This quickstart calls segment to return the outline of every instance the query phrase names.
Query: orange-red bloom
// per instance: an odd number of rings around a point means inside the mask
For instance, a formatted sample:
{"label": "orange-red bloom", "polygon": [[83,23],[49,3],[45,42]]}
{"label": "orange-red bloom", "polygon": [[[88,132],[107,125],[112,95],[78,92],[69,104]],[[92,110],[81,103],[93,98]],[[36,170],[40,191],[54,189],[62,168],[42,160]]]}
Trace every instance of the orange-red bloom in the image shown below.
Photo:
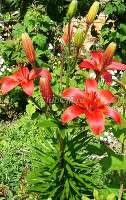
{"label": "orange-red bloom", "polygon": [[[92,59],[91,60],[87,59],[84,59],[80,65],[80,68],[83,69],[93,69],[95,71],[96,75],[101,74],[101,75],[104,79],[107,84],[110,85],[112,82],[112,76],[110,72],[112,70],[126,70],[126,65],[115,61],[113,59],[112,61],[112,56],[113,56],[112,52],[104,51],[106,52],[98,51],[93,51],[92,53],[91,51],[91,55]],[[110,56],[111,54],[111,58]]]}
{"label": "orange-red bloom", "polygon": [[23,33],[22,36],[22,42],[23,48],[27,58],[31,64],[34,64],[36,59],[36,54],[33,46],[32,41],[27,33]]}
{"label": "orange-red bloom", "polygon": [[[27,67],[21,67],[20,69],[10,76],[6,76],[2,79],[0,80],[0,84],[1,86],[0,91],[4,94],[6,94],[17,86],[18,86],[22,87],[23,91],[28,95],[31,96],[33,95],[34,87],[34,79],[41,77],[40,80],[40,87],[41,93],[46,103],[51,103],[52,97],[53,95],[50,83],[51,77],[51,76],[50,72],[46,69],[42,69],[34,67],[33,68],[30,72]],[[44,80],[46,81],[43,81]]]}
{"label": "orange-red bloom", "polygon": [[115,102],[117,100],[116,99],[112,93],[108,90],[102,90],[98,91],[97,86],[97,82],[93,79],[87,79],[85,85],[85,91],[81,91],[80,89],[76,88],[69,88],[64,90],[62,94],[64,98],[65,98],[75,104],[71,106],[66,109],[62,115],[61,120],[63,124],[64,124],[74,119],[83,114],[85,114],[87,121],[88,122],[90,127],[94,133],[98,135],[99,134],[104,130],[104,116],[106,115],[112,118],[118,123],[122,122],[121,121],[121,118],[119,113],[116,110],[109,107],[110,104]]}
{"label": "orange-red bloom", "polygon": [[23,90],[27,95],[32,96],[34,90],[34,86],[33,81],[35,77],[36,76],[31,76],[33,72],[32,69],[30,72],[29,69],[27,67],[23,67],[21,68],[12,75],[10,76],[5,76],[1,81],[1,91],[3,94],[7,94],[10,91],[17,86],[23,87],[22,88]]}

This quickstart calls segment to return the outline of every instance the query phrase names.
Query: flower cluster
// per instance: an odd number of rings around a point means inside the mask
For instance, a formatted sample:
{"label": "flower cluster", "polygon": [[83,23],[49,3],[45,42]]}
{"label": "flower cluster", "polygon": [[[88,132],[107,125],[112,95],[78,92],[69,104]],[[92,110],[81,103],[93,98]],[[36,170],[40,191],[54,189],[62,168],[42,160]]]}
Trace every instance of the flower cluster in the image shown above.
{"label": "flower cluster", "polygon": [[83,114],[86,116],[87,121],[89,124],[92,130],[95,134],[100,134],[104,129],[104,117],[105,115],[110,117],[114,119],[117,123],[120,123],[121,122],[121,118],[119,113],[114,109],[108,106],[116,101],[116,99],[112,93],[108,90],[102,90],[98,91],[97,87],[97,83],[96,80],[92,79],[87,79],[85,83],[85,91],[81,91],[80,89],[76,88],[69,88],[64,90],[62,94],[64,98],[65,98],[75,104],[67,108],[64,112],[62,116],[62,123],[65,124],[65,123],[70,121]]}
{"label": "flower cluster", "polygon": [[87,59],[84,59],[82,63],[80,64],[80,68],[83,69],[91,69],[95,71],[97,80],[100,76],[102,76],[107,84],[110,85],[112,84],[112,76],[111,71],[114,70],[126,70],[126,65],[112,60],[112,57],[114,53],[116,48],[116,44],[112,42],[113,43],[110,43],[105,51],[106,52],[98,51],[92,51],[91,54],[92,59],[91,60]]}
{"label": "flower cluster", "polygon": [[34,91],[34,80],[39,77],[40,77],[39,85],[41,94],[42,94],[43,98],[48,105],[52,100],[53,96],[53,94],[50,83],[51,79],[51,75],[49,71],[47,69],[39,68],[35,67],[36,55],[36,53],[31,40],[28,34],[27,33],[23,33],[22,36],[22,43],[24,51],[27,57],[27,58],[32,66],[32,69],[30,70],[25,66],[21,67],[15,72],[12,75],[3,77],[0,81],[0,86],[1,84],[0,90],[3,94],[7,94],[10,91],[17,86],[20,86],[27,95],[32,96]]}
{"label": "flower cluster", "polygon": [[[108,90],[103,90],[105,89],[98,90],[98,84],[99,78],[103,77],[105,81],[108,85],[112,85],[112,76],[111,72],[114,70],[126,70],[126,65],[113,60],[113,56],[115,52],[116,48],[116,44],[112,41],[107,47],[104,52],[100,50],[91,52],[91,59],[84,59],[79,65],[81,69],[92,69],[96,75],[95,78],[90,78],[86,79],[85,84],[85,90],[83,91],[78,88],[71,88],[67,88],[62,92],[62,96],[73,104],[66,109],[63,113],[61,117],[61,121],[63,125],[68,122],[82,115],[86,116],[86,120],[94,134],[99,135],[104,129],[105,119],[105,115],[111,118],[117,123],[121,124],[121,117],[119,113],[116,109],[110,107],[116,100],[115,96]],[[37,68],[35,64],[36,62],[36,52],[32,43],[32,41],[27,33],[22,33],[22,45],[27,58],[32,67],[32,70],[25,66],[22,66],[15,72],[12,75],[3,77],[0,81],[0,90],[3,94],[7,94],[10,91],[17,86],[20,86],[23,90],[28,96],[32,96],[34,91],[34,80],[39,77],[39,88],[42,96],[46,104],[54,103],[53,99],[53,95],[52,88],[50,83],[52,78],[50,72],[46,69],[41,68]],[[99,7],[99,2],[94,2],[88,13],[86,17],[86,21],[87,25],[86,30],[78,28],[76,32],[75,32],[73,24],[71,20],[76,10],[77,6],[77,0],[73,0],[71,3],[67,14],[70,20],[63,30],[63,35],[61,39],[61,47],[62,53],[67,47],[69,51],[68,56],[70,56],[70,44],[72,40],[74,44],[75,64],[77,61],[79,51],[83,45],[88,30],[93,21],[97,14]],[[66,72],[69,74],[69,71]],[[66,84],[68,87],[69,84]]]}
{"label": "flower cluster", "polygon": [[[93,78],[87,79],[85,82],[85,91],[81,91],[79,88],[68,88],[63,91],[62,96],[69,101],[74,104],[67,108],[63,113],[61,119],[63,125],[68,122],[80,116],[81,115],[85,115],[87,121],[90,127],[94,134],[98,135],[104,130],[105,116],[111,117],[117,123],[121,124],[121,117],[119,113],[116,109],[110,107],[110,104],[116,103],[116,99],[112,93],[108,90],[98,90],[98,82],[100,78],[104,78],[106,85],[114,85],[112,80],[114,71],[117,72],[117,70],[122,71],[126,70],[126,65],[113,60],[113,56],[116,50],[116,43],[111,42],[107,47],[104,52],[100,50],[96,51],[90,51],[91,59],[84,59],[79,65],[80,69],[91,69],[94,71]],[[68,15],[70,19],[69,24],[65,26],[63,30],[63,34],[62,38],[64,46],[68,47],[70,52],[70,44],[73,40],[74,52],[77,48],[77,52],[76,57],[77,58],[80,49],[83,45],[88,31],[97,14],[99,7],[99,2],[94,2],[89,11],[86,17],[86,23],[87,25],[86,30],[79,30],[75,31],[73,23],[71,19],[73,16],[75,8],[76,8],[75,1],[73,0],[73,4],[70,4],[70,9],[67,10],[72,12]],[[65,50],[63,46],[61,50]]]}
{"label": "flower cluster", "polygon": [[0,55],[0,77],[6,72],[11,72],[12,71],[11,68],[10,68],[4,64],[5,61],[4,60]]}

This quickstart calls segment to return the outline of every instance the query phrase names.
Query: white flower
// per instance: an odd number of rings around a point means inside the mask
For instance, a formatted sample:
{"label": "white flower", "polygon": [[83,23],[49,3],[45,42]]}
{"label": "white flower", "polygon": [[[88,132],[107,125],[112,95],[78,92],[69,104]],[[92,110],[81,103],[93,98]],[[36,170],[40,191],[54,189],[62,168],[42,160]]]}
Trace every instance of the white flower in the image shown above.
{"label": "white flower", "polygon": [[112,140],[111,136],[108,136],[107,139],[110,144],[112,141]]}
{"label": "white flower", "polygon": [[0,40],[3,40],[3,38],[0,34]]}
{"label": "white flower", "polygon": [[11,68],[7,68],[7,69],[10,73],[12,70]]}
{"label": "white flower", "polygon": [[102,141],[107,142],[108,141],[107,138],[103,138],[105,139]]}
{"label": "white flower", "polygon": [[117,80],[117,77],[116,76],[112,76],[113,81],[114,80]]}
{"label": "white flower", "polygon": [[62,55],[59,53],[56,55],[60,57]]}
{"label": "white flower", "polygon": [[3,72],[5,71],[5,68],[1,68],[0,71]]}
{"label": "white flower", "polygon": [[108,137],[109,133],[110,132],[105,132],[104,135],[106,137]]}
{"label": "white flower", "polygon": [[2,68],[6,69],[8,67],[5,65],[3,65]]}
{"label": "white flower", "polygon": [[102,137],[101,135],[100,140],[104,140],[103,135]]}
{"label": "white flower", "polygon": [[1,66],[4,62],[4,60],[1,56],[0,58],[0,64]]}
{"label": "white flower", "polygon": [[53,46],[51,43],[49,43],[48,48],[49,50],[53,50],[54,47]]}
{"label": "white flower", "polygon": [[110,136],[114,137],[113,136],[115,135],[111,132],[110,131]]}
{"label": "white flower", "polygon": [[92,70],[90,70],[90,75],[89,73],[90,78],[91,78],[95,79],[96,77],[96,75],[94,71]]}

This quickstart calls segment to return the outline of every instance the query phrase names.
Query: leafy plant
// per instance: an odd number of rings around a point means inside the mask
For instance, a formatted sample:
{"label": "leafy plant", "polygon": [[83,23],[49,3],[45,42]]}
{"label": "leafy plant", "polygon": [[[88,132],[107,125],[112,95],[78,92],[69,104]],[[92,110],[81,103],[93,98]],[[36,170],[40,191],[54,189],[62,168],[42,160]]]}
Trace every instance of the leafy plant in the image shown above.
{"label": "leafy plant", "polygon": [[[54,126],[53,123],[48,120],[41,120],[41,123],[38,123],[43,127],[45,127],[45,133],[40,142],[35,144],[32,155],[32,159],[33,167],[28,177],[29,184],[29,192],[36,192],[40,193],[40,199],[45,199],[49,198],[56,199],[81,199],[81,194],[91,191],[95,185],[100,187],[100,183],[102,186],[102,182],[100,180],[100,175],[97,170],[98,165],[95,161],[88,159],[88,152],[86,151],[86,147],[87,143],[92,139],[86,136],[83,130],[81,132],[78,128],[75,132],[74,130],[74,135],[71,135],[73,128],[69,132],[66,130],[61,130],[56,127],[55,129],[49,127]],[[61,148],[64,148],[63,153]]]}
{"label": "leafy plant", "polygon": [[[57,50],[61,55],[48,53],[48,58],[44,49],[49,36],[53,34],[50,28],[52,21],[48,16],[40,16],[44,11],[38,6],[33,5],[33,9],[28,9],[23,21],[16,27],[19,28],[24,27],[32,37],[32,40],[26,32],[21,34],[21,38],[18,39],[20,48],[23,46],[22,56],[26,56],[26,65],[24,66],[24,58],[23,63],[18,63],[18,69],[14,70],[11,75],[3,77],[0,81],[0,90],[3,96],[18,86],[28,95],[28,104],[26,107],[28,122],[24,124],[22,132],[26,134],[31,126],[31,131],[40,134],[38,138],[33,139],[34,148],[31,154],[32,168],[28,178],[28,192],[36,195],[40,199],[45,199],[49,198],[58,200],[69,199],[74,200],[83,198],[83,194],[89,197],[97,199],[106,197],[113,200],[118,195],[118,200],[125,199],[124,190],[125,192],[125,179],[124,181],[126,160],[125,151],[125,117],[126,112],[125,103],[125,95],[126,91],[125,82],[125,73],[122,79],[113,79],[112,70],[126,71],[126,65],[112,60],[116,49],[116,43],[111,42],[104,51],[99,50],[90,52],[86,58],[83,44],[98,12],[99,8],[99,2],[94,2],[85,18],[85,29],[82,28],[80,24],[74,25],[73,18],[77,9],[78,0],[72,0],[67,11],[66,21],[67,23],[63,29],[63,33],[59,39]],[[100,139],[100,135],[106,129],[114,131],[116,139],[121,147],[121,152],[119,148],[115,149]],[[13,37],[19,37],[16,28],[12,31]],[[113,173],[116,172],[116,176],[109,178],[103,177]],[[90,70],[94,71],[94,78],[90,78]],[[25,188],[22,192],[23,196],[28,193]],[[92,196],[92,192],[94,188],[99,189],[94,191]],[[113,119],[105,119],[105,116]],[[121,126],[122,117],[124,121]],[[117,85],[112,87],[113,83]],[[100,78],[104,78],[105,82]],[[104,193],[108,194],[105,197]],[[110,187],[109,197],[108,193]]]}
{"label": "leafy plant", "polygon": [[[124,60],[125,63],[125,51],[122,49],[125,49],[125,44],[126,46],[125,40],[126,42],[125,35],[126,35],[125,28],[125,20],[126,12],[125,1],[123,0],[116,1],[116,0],[111,2],[109,1],[105,6],[104,10],[105,14],[109,17],[107,18],[108,23],[105,24],[102,29],[101,34],[102,32],[102,37],[101,41],[102,45],[106,45],[108,42],[109,41],[114,41],[118,44],[117,55],[121,57],[120,58]],[[112,34],[109,34],[110,33]]]}

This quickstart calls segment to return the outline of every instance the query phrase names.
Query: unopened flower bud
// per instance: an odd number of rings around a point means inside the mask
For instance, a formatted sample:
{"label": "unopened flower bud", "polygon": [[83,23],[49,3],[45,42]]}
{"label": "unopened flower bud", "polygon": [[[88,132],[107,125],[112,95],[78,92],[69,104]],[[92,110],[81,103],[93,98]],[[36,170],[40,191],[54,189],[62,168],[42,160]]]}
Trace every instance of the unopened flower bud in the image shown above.
{"label": "unopened flower bud", "polygon": [[67,15],[68,17],[72,18],[76,12],[77,8],[78,2],[77,0],[72,0],[68,8]]}
{"label": "unopened flower bud", "polygon": [[49,81],[48,77],[44,76],[46,77],[42,76],[40,79],[39,85],[40,87],[40,91],[43,98],[46,104],[48,104],[48,105],[52,103],[53,95],[52,89],[50,83],[50,79]]}
{"label": "unopened flower bud", "polygon": [[106,63],[110,62],[110,61],[112,58],[115,52],[117,44],[116,46],[116,43],[112,42],[107,46],[107,47],[104,53],[104,63]]}
{"label": "unopened flower bud", "polygon": [[[63,32],[64,32],[62,38],[65,45],[68,46],[72,39],[73,36],[73,23],[70,24],[70,30],[69,31],[70,31],[70,35],[68,36],[68,24],[63,28]],[[70,38],[69,38],[70,37]]]}
{"label": "unopened flower bud", "polygon": [[90,8],[88,13],[86,17],[86,21],[88,25],[92,24],[98,12],[99,8],[99,2],[97,1],[95,1]]}
{"label": "unopened flower bud", "polygon": [[27,58],[31,64],[34,64],[36,59],[36,56],[35,51],[33,46],[32,41],[27,33],[23,33],[22,36],[22,43],[24,51],[27,57]]}
{"label": "unopened flower bud", "polygon": [[83,30],[84,29],[78,29],[74,36],[74,43],[76,47],[80,48],[81,47],[83,43],[85,38],[85,34]]}

